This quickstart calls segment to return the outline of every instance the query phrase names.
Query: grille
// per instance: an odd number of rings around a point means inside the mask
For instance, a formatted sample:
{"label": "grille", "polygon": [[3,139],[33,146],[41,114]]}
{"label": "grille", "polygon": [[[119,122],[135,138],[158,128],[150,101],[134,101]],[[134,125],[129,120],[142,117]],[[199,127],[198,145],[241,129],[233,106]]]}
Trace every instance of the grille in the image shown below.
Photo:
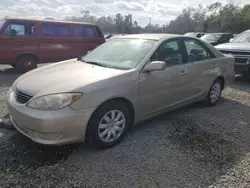
{"label": "grille", "polygon": [[24,104],[28,102],[33,96],[26,94],[18,90],[16,90],[16,101],[22,104]]}
{"label": "grille", "polygon": [[235,58],[235,63],[246,64],[247,64],[248,60],[247,58]]}

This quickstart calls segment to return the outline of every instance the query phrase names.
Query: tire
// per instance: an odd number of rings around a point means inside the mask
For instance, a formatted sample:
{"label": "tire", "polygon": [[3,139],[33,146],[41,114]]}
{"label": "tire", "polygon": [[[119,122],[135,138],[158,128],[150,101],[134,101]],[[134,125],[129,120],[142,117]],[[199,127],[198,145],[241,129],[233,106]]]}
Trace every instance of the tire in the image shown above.
{"label": "tire", "polygon": [[222,90],[223,90],[223,84],[221,80],[220,79],[216,79],[213,83],[210,89],[206,99],[205,102],[207,105],[212,106],[216,105],[217,103],[220,99]]}
{"label": "tire", "polygon": [[33,69],[37,68],[37,60],[34,56],[30,55],[24,55],[20,57],[19,57],[16,63],[16,67],[18,71],[18,72],[23,73],[27,72]]}
{"label": "tire", "polygon": [[[120,101],[112,101],[107,103],[106,103],[98,108],[94,113],[91,118],[88,125],[86,135],[86,141],[94,148],[109,148],[114,146],[121,142],[132,122],[131,116],[125,103],[124,103]],[[117,119],[118,120],[110,123],[109,122],[105,120],[107,115],[111,120],[112,111],[114,114],[113,119]],[[117,132],[116,133],[117,138],[115,137],[113,132]]]}

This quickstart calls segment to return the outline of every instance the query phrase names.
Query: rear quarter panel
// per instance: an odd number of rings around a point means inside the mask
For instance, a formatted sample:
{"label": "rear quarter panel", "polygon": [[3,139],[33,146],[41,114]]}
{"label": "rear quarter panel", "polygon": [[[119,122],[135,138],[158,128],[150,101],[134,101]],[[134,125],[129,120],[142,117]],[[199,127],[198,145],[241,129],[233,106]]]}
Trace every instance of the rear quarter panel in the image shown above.
{"label": "rear quarter panel", "polygon": [[226,56],[223,54],[213,46],[207,43],[202,42],[211,50],[211,51],[216,57],[216,63],[217,63],[220,70],[220,75],[217,76],[223,76],[225,80],[225,86],[232,83],[234,79],[235,75],[234,66],[234,57],[232,56]]}
{"label": "rear quarter panel", "polygon": [[225,86],[226,86],[232,83],[234,79],[235,75],[234,66],[234,58],[230,56],[225,56],[220,58],[219,59],[219,63],[221,74],[221,76],[223,76],[225,80]]}

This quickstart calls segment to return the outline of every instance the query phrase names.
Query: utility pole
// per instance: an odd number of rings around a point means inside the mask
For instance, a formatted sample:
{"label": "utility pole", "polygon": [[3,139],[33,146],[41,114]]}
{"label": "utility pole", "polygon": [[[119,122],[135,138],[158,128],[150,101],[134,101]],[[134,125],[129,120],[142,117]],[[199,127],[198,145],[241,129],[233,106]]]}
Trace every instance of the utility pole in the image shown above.
{"label": "utility pole", "polygon": [[151,23],[152,17],[149,17],[149,25],[151,25]]}
{"label": "utility pole", "polygon": [[150,17],[149,18],[149,25],[151,25],[152,19],[154,15],[155,11],[155,6],[156,0],[153,0],[154,9]]}

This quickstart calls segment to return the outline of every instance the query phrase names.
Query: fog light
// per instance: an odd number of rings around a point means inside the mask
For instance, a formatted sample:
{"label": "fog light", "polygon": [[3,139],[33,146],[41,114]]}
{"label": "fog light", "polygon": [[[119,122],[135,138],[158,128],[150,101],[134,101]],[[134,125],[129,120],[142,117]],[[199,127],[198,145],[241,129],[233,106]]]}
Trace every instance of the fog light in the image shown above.
{"label": "fog light", "polygon": [[59,133],[37,133],[37,137],[41,139],[48,140],[56,140],[60,138],[61,136],[61,134]]}

